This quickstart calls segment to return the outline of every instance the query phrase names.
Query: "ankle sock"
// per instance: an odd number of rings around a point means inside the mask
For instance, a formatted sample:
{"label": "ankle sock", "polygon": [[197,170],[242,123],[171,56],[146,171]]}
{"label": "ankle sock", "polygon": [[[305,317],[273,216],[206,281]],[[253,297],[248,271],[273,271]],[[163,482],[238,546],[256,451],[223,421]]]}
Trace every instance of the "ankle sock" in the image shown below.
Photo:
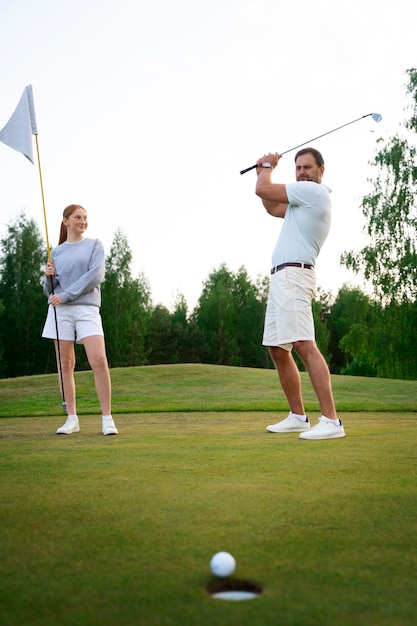
{"label": "ankle sock", "polygon": [[[336,425],[340,426],[341,424],[341,420],[337,418],[336,419],[326,418],[327,419],[332,422]],[[322,417],[327,417],[323,415]]]}
{"label": "ankle sock", "polygon": [[304,415],[296,414],[292,412],[291,411],[291,415],[296,418],[300,420],[302,422],[307,422],[307,417],[304,413]]}

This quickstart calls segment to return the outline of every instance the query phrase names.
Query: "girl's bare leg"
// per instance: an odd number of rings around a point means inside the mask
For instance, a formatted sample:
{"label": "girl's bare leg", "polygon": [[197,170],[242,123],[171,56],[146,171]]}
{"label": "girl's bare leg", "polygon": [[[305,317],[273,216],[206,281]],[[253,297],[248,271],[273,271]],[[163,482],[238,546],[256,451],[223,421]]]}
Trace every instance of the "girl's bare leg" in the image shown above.
{"label": "girl's bare leg", "polygon": [[[56,354],[58,373],[59,384],[62,396],[65,400],[67,407],[67,411],[68,415],[76,415],[76,396],[74,376],[75,358],[74,343],[71,341],[63,340],[59,340],[59,355],[58,352],[58,344],[57,340],[54,340]],[[64,393],[62,393],[62,383],[63,381]],[[62,382],[61,379],[61,368],[62,370]]]}
{"label": "girl's bare leg", "polygon": [[98,335],[84,338],[83,343],[91,369],[93,370],[96,390],[103,416],[107,416],[111,415],[111,382],[105,347],[104,337]]}

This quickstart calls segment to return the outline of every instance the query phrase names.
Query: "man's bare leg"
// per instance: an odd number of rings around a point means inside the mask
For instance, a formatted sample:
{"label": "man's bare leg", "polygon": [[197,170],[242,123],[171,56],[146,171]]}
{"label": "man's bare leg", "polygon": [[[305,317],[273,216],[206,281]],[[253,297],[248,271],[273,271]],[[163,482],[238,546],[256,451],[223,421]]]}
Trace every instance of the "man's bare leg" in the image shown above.
{"label": "man's bare leg", "polygon": [[290,411],[295,414],[304,415],[305,411],[302,396],[300,374],[291,352],[279,347],[269,347],[269,351],[276,367],[281,385],[289,405]]}
{"label": "man's bare leg", "polygon": [[323,356],[316,345],[315,341],[299,341],[294,343],[294,349],[303,361],[305,365],[319,402],[322,414],[329,419],[338,419],[333,397],[330,373],[328,366]]}

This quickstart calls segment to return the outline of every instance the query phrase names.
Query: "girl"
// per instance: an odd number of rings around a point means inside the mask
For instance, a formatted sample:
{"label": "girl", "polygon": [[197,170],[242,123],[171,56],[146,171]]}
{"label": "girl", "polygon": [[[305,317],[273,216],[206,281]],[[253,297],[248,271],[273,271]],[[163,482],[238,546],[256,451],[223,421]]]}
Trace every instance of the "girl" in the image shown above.
{"label": "girl", "polygon": [[[86,211],[82,206],[73,204],[64,209],[60,232],[59,245],[51,251],[51,259],[45,267],[44,294],[48,296],[49,308],[42,336],[54,340],[57,357],[59,381],[61,385],[61,371],[68,416],[64,425],[57,430],[57,434],[71,434],[80,430],[79,422],[76,410],[76,397],[74,376],[75,360],[74,340],[83,344],[90,365],[93,371],[96,390],[102,412],[102,431],[104,435],[117,435],[118,431],[111,416],[111,383],[106,354],[100,309],[101,300],[100,285],[104,278],[105,268],[105,257],[103,245],[99,240],[84,237],[88,224]],[[57,317],[60,359],[58,353],[55,313]]]}

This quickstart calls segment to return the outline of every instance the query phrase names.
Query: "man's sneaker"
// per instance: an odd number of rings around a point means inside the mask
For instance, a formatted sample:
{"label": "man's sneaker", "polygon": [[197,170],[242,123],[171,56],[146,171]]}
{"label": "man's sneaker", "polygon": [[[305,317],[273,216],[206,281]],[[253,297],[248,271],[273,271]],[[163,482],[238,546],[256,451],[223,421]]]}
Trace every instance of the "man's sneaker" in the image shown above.
{"label": "man's sneaker", "polygon": [[113,420],[112,416],[106,416],[102,418],[102,429],[103,435],[117,435],[118,431]]}
{"label": "man's sneaker", "polygon": [[287,418],[276,424],[267,426],[266,430],[270,432],[277,433],[302,432],[306,431],[310,429],[310,424],[307,417],[306,421],[302,421],[297,417],[290,413]]}
{"label": "man's sneaker", "polygon": [[63,434],[68,435],[80,431],[79,422],[78,417],[75,415],[70,415],[63,426],[57,429],[56,434]]}
{"label": "man's sneaker", "polygon": [[315,426],[307,433],[302,433],[300,436],[301,439],[316,440],[327,439],[340,438],[345,436],[344,428],[340,419],[338,424],[322,415],[319,419],[319,423]]}

